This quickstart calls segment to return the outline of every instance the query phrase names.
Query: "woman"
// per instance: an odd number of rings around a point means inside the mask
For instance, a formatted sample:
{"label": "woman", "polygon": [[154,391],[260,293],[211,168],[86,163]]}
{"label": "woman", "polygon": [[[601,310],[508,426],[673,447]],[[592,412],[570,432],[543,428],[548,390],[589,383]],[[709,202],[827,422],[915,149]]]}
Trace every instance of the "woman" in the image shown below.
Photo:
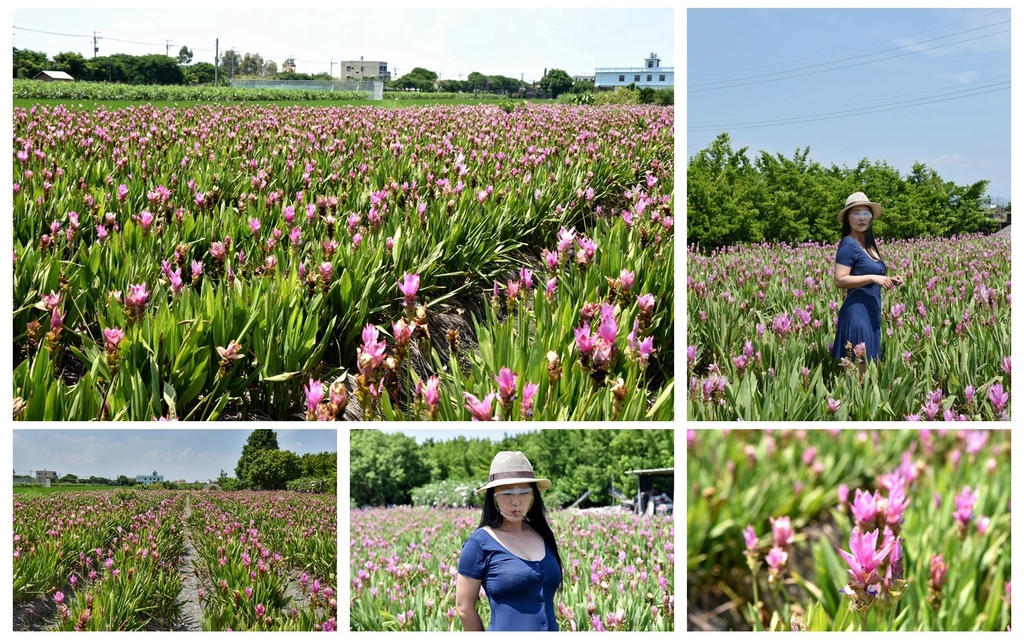
{"label": "woman", "polygon": [[536,478],[532,466],[522,452],[501,451],[492,460],[488,482],[476,492],[486,492],[481,520],[478,528],[464,544],[459,562],[456,586],[456,610],[466,631],[483,631],[484,627],[476,608],[480,587],[484,589],[490,603],[490,631],[558,631],[553,597],[562,580],[562,563],[553,533],[546,520],[540,490],[551,487],[550,480]]}
{"label": "woman", "polygon": [[863,192],[855,192],[847,198],[845,207],[839,214],[838,218],[842,225],[842,236],[835,261],[834,282],[838,288],[846,290],[846,298],[838,314],[837,335],[832,347],[832,356],[837,359],[846,358],[858,364],[861,375],[866,371],[866,359],[878,360],[881,355],[881,291],[893,289],[903,284],[902,276],[888,277],[886,266],[879,253],[872,230],[873,221],[881,215],[881,205],[870,201]]}

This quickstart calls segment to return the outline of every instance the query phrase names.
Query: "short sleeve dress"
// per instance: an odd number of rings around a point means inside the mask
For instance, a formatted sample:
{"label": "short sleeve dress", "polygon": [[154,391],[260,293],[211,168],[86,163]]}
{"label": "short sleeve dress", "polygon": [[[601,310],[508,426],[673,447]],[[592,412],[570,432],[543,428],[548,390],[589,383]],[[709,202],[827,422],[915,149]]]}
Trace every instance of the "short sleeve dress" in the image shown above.
{"label": "short sleeve dress", "polygon": [[562,580],[561,570],[555,555],[548,545],[543,559],[535,562],[526,560],[511,553],[483,528],[476,530],[464,544],[458,566],[458,574],[480,581],[490,603],[491,615],[488,631],[558,631],[554,595]]}
{"label": "short sleeve dress", "polygon": [[[866,358],[876,360],[881,357],[881,286],[873,283],[868,285],[847,290],[846,298],[839,311],[836,338],[832,347],[832,356],[837,359],[848,357],[846,343],[855,346],[864,342]],[[837,252],[836,264],[851,267],[851,275],[887,275],[887,269],[883,261],[871,258],[853,237],[849,236],[842,239]]]}

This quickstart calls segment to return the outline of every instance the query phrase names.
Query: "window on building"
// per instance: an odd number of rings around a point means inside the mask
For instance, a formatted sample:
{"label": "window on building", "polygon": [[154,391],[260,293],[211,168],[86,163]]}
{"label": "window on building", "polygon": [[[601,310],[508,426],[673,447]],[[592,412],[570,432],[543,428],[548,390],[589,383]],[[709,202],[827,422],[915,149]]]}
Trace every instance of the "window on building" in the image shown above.
{"label": "window on building", "polygon": [[634,77],[634,81],[639,81],[641,80],[641,76],[640,74],[636,74]]}
{"label": "window on building", "polygon": [[652,69],[654,62],[653,60],[648,60],[647,63],[647,67]]}
{"label": "window on building", "polygon": [[653,75],[649,74],[647,76],[647,82],[651,82],[652,80],[652,76]]}
{"label": "window on building", "polygon": [[625,76],[624,74],[620,74],[618,78],[619,82],[624,82],[625,80]]}
{"label": "window on building", "polygon": [[665,76],[664,74],[660,74],[659,76],[659,80],[660,82],[664,82],[665,80]]}

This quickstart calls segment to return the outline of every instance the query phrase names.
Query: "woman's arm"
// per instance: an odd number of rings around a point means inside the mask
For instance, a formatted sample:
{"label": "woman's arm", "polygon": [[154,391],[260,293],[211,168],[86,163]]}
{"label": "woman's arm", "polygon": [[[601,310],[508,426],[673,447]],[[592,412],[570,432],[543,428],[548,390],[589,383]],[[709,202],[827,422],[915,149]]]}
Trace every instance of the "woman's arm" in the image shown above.
{"label": "woman's arm", "polygon": [[484,631],[483,624],[476,607],[482,581],[473,579],[458,573],[456,585],[456,610],[465,631]]}
{"label": "woman's arm", "polygon": [[851,267],[849,266],[836,263],[834,273],[834,282],[837,287],[841,289],[853,289],[873,284],[877,284],[886,290],[891,290],[896,286],[894,280],[885,276],[872,274],[860,275],[851,275]]}

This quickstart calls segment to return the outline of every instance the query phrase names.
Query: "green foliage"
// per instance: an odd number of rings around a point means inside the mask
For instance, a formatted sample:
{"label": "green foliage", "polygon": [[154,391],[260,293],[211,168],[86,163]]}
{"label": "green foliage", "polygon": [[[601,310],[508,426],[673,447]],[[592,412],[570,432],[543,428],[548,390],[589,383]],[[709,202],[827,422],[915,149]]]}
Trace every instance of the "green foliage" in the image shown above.
{"label": "green foliage", "polygon": [[825,167],[809,159],[810,149],[797,150],[792,158],[762,152],[751,162],[744,148],[733,151],[728,133],[724,133],[689,160],[687,171],[687,243],[698,244],[706,250],[742,242],[780,241],[785,242],[837,242],[842,230],[835,218],[849,193],[861,191],[883,206],[883,214],[874,225],[875,235],[887,239],[953,235],[995,231],[999,223],[984,215],[982,208],[987,181],[961,186],[942,180],[935,171],[920,163],[915,164],[911,173],[905,177],[883,160],[870,164],[866,158],[853,168]]}
{"label": "green foliage", "polygon": [[598,105],[610,105],[614,104],[618,105],[639,104],[639,92],[636,88],[622,87],[617,87],[611,91],[600,91],[594,94],[593,104]]}
{"label": "green foliage", "polygon": [[543,92],[555,99],[561,94],[570,90],[573,86],[572,78],[564,70],[558,69],[549,69],[544,77],[538,83]]}
{"label": "green foliage", "polygon": [[[386,435],[375,431],[352,431],[352,493],[367,483],[363,476],[370,476],[376,484],[402,477],[400,489],[392,489],[390,495],[408,494],[414,504],[478,504],[471,492],[484,484],[494,455],[500,450],[520,450],[530,460],[538,477],[549,478],[553,484],[545,493],[545,504],[552,508],[573,502],[589,490],[591,494],[588,505],[612,505],[618,503],[609,492],[611,486],[630,496],[636,492],[637,478],[628,471],[655,468],[670,468],[674,466],[673,431],[664,429],[549,429],[510,436],[499,442],[462,436],[444,441],[428,440],[417,446],[412,438],[399,434]],[[378,454],[375,462],[366,452],[381,450],[387,442],[392,448],[391,455]],[[409,500],[392,499],[390,502],[408,504]],[[374,504],[360,497],[358,505]],[[401,446],[404,458],[393,452]]]}
{"label": "green foliage", "polygon": [[257,429],[250,434],[242,450],[240,458],[235,469],[235,476],[244,486],[248,486],[246,480],[250,472],[250,468],[258,453],[265,450],[275,451],[279,449],[276,432],[270,429]]}
{"label": "green foliage", "polygon": [[351,500],[357,505],[381,506],[392,504],[408,504],[412,489],[426,482],[430,476],[429,468],[414,439],[401,433],[385,434],[379,431],[364,429],[352,429],[350,433],[350,488]]}
{"label": "green foliage", "polygon": [[28,50],[19,50],[16,46],[13,50],[13,79],[31,79],[40,72],[49,69],[48,61],[46,53]]}
{"label": "green foliage", "polygon": [[257,490],[282,490],[286,488],[289,482],[298,478],[301,474],[301,467],[299,457],[291,451],[270,449],[260,449],[253,454],[243,472],[239,474],[239,479],[246,488]]}
{"label": "green foliage", "polygon": [[474,490],[478,487],[469,481],[460,482],[443,480],[439,482],[422,485],[413,489],[411,493],[411,501],[413,506],[447,507],[463,507],[478,506],[482,504],[484,494],[477,494]]}
{"label": "green foliage", "polygon": [[[197,63],[188,67],[182,80],[192,86],[126,84],[103,82],[49,82],[34,80],[15,80],[13,84],[13,95],[15,99],[78,101],[197,102],[261,102],[282,101],[293,102],[316,101],[353,101],[367,98],[367,92],[309,90],[305,89],[267,89],[233,88],[226,86],[214,87],[209,85],[213,80],[213,68],[205,63]],[[220,82],[226,82],[223,74]]]}
{"label": "green foliage", "polygon": [[319,493],[332,494],[336,495],[337,491],[337,475],[331,476],[304,476],[288,481],[286,487],[287,490],[301,493]]}

